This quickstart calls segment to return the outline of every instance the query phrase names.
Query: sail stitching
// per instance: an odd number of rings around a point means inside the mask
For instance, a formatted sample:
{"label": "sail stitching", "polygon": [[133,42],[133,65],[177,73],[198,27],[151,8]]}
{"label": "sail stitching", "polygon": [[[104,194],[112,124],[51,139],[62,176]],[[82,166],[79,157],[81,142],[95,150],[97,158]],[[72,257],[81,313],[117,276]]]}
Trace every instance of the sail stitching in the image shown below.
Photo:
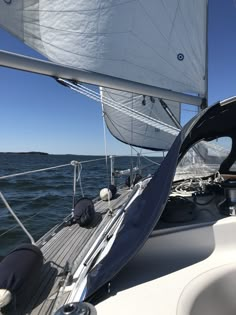
{"label": "sail stitching", "polygon": [[[88,9],[83,9],[75,10],[77,9],[69,10],[55,10],[49,9],[51,10],[40,9],[34,10],[36,9],[28,9],[25,11],[30,12],[46,12],[59,13],[63,12],[64,13],[84,12],[98,11],[101,8],[99,7],[100,8]],[[116,7],[125,5],[129,3],[135,2],[138,0],[127,0],[129,1],[124,1],[124,2],[101,7],[102,10],[107,10],[107,9]]]}
{"label": "sail stitching", "polygon": [[[142,39],[136,34],[134,32],[130,32],[130,33],[146,46],[147,46],[151,49],[152,49],[154,53],[158,56],[166,63],[170,66],[176,71],[176,70],[181,74],[187,79],[192,82],[194,82],[191,77],[188,77],[185,73],[181,71],[176,67],[172,64],[159,53],[155,48],[151,46]],[[157,73],[162,76],[167,78],[172,81],[174,81],[179,84],[184,85],[186,85],[187,84],[180,81],[177,81],[172,78],[168,77],[168,76],[148,68],[142,67],[133,63],[129,61],[125,61],[138,67],[143,68],[154,73]]]}
{"label": "sail stitching", "polygon": [[[133,134],[137,134],[136,135],[144,137],[145,135],[145,139],[151,139],[156,140],[156,137],[153,137],[153,136],[137,132],[137,131],[132,130],[132,135]],[[114,93],[109,93],[109,89],[106,89],[106,93],[110,96],[108,97],[104,97],[106,96],[102,95],[102,99],[106,98],[109,101],[111,98],[114,103],[115,101],[113,97],[112,94],[113,94],[117,95]],[[127,128],[126,128],[122,125],[118,124],[118,122],[117,120],[115,124],[121,129],[121,128],[126,131],[130,132],[131,130]],[[107,117],[109,116],[110,123],[112,121],[113,121],[110,117],[108,113],[105,111]],[[132,100],[134,99],[134,95],[132,92]],[[162,141],[161,138],[159,142],[163,142],[164,143],[164,141]],[[114,121],[112,125],[115,127],[114,123]],[[118,133],[118,130],[119,129],[115,128],[117,131]],[[152,108],[150,111],[151,114],[152,110]],[[120,136],[122,135],[119,132]],[[123,139],[125,142],[124,136]],[[148,127],[147,125],[146,127]],[[130,128],[132,129],[132,127]],[[166,140],[165,142],[166,143]]]}
{"label": "sail stitching", "polygon": [[[129,128],[122,125],[117,122],[119,121],[112,120],[109,115],[109,118],[111,119],[108,119],[114,123],[112,124],[114,127],[114,124],[119,127],[119,128],[124,130],[128,132],[132,131]],[[133,131],[133,134],[136,135],[144,137],[145,136],[145,139],[149,139],[156,140],[156,137],[154,137],[150,135],[148,135],[146,136],[142,133],[141,133],[136,130],[137,131]],[[165,140],[161,138],[159,139],[158,140],[159,143],[163,143],[166,144],[167,142],[165,138]],[[105,111],[107,118],[109,114],[106,112]],[[118,131],[118,130],[116,127],[115,129]],[[124,137],[123,138],[124,140]]]}
{"label": "sail stitching", "polygon": [[[71,54],[80,56],[84,56],[89,58],[100,59],[104,59],[97,56],[95,58],[85,54],[80,54],[72,52],[52,44],[51,42],[47,42],[41,38],[37,38],[40,40],[44,43],[53,47],[55,47]],[[174,68],[174,69],[179,71],[179,69],[174,66],[174,65],[170,63],[156,51],[154,47],[151,46],[146,43],[133,32],[130,32],[131,34],[140,40],[143,44],[147,46],[148,45],[150,49],[152,49],[159,57],[163,59],[163,61]],[[180,81],[173,80],[173,79],[158,72],[148,68],[142,67],[145,69],[152,72],[167,78],[170,80],[182,85],[183,83]],[[28,21],[24,23],[35,25],[49,29],[58,30],[62,31],[62,30],[52,27],[45,26],[41,24],[33,23],[31,23]],[[87,34],[81,32],[63,30],[64,33],[70,33]],[[120,61],[125,61],[123,60],[118,58],[106,58],[106,60]],[[181,72],[183,76],[184,76],[189,80],[193,82],[192,78],[190,78],[183,72]],[[132,64],[137,67],[141,67],[140,66],[127,60],[125,60],[126,63]],[[27,36],[36,38],[38,37],[32,35],[29,31]],[[109,34],[114,34],[118,34],[118,33],[114,32]],[[101,35],[104,33],[98,33]],[[93,34],[95,33],[91,33],[89,34]],[[122,32],[125,33],[127,32]]]}
{"label": "sail stitching", "polygon": [[[152,103],[149,111],[149,115],[150,117],[153,110],[154,104],[154,103]],[[145,132],[144,133],[145,137],[146,137],[148,130],[148,125],[146,125]],[[143,142],[144,144],[145,139],[143,136]]]}
{"label": "sail stitching", "polygon": [[[70,54],[78,56],[81,56],[94,59],[103,60],[104,60],[104,58],[87,55],[86,54],[76,53],[69,50],[63,49],[60,47],[56,45],[51,42],[46,41],[41,38],[34,35],[27,30],[26,32],[25,30],[25,37],[29,37],[30,38],[32,37],[39,40],[43,43],[52,47],[54,47]],[[124,60],[119,58],[106,58],[105,60],[115,61],[119,61],[127,63],[135,66],[136,67],[141,68],[148,71],[159,75],[179,84],[180,85],[185,86],[185,83],[181,82],[182,81],[177,81],[159,72],[149,68],[143,67],[128,60]],[[150,48],[162,59],[169,65],[173,67],[174,69],[179,71],[175,66],[171,64],[160,55],[154,48],[150,46],[146,43],[134,33],[130,31],[130,33],[144,44]],[[181,72],[187,79],[193,82],[192,78],[187,77],[185,73]],[[67,31],[63,30],[65,31],[62,32],[69,33],[71,32]],[[36,23],[32,23],[33,25],[38,25],[36,24]],[[41,24],[37,24],[40,26],[41,28]],[[29,22],[26,23],[30,24]]]}
{"label": "sail stitching", "polygon": [[173,31],[176,18],[179,6],[180,0],[178,0],[177,6],[176,9],[174,18],[172,22],[171,28],[169,36],[170,38],[172,35],[172,33]]}
{"label": "sail stitching", "polygon": [[[137,151],[128,140],[123,137],[125,136],[123,136],[118,128],[122,128],[128,131],[130,131],[129,129],[123,128],[125,127],[120,125],[116,122],[114,122],[114,121],[106,111],[105,114],[107,118],[110,122],[111,124],[117,132],[119,134],[121,141],[124,141],[122,142],[126,143],[132,147],[136,152],[137,153],[138,153],[138,149]],[[136,132],[133,133],[136,134],[139,136],[143,136],[143,134]],[[166,141],[165,141],[161,139],[160,138],[160,142],[162,142],[166,144]],[[153,139],[154,139],[154,138],[150,136],[147,138]],[[118,124],[118,127],[117,126]]]}
{"label": "sail stitching", "polygon": [[[139,128],[136,119],[135,126],[131,135],[135,136],[132,141],[133,145],[148,147],[147,142],[154,144],[158,144],[164,146],[162,147],[166,148],[173,143],[173,139],[163,134],[159,128],[157,133],[153,131],[158,128],[148,128],[148,124],[142,124]],[[108,107],[106,113],[112,115],[114,114],[110,110],[116,111],[116,118],[114,122],[121,132],[126,133],[128,137],[132,129],[133,128],[129,128],[130,124],[125,122],[129,119],[126,120],[122,113],[117,112],[116,110]],[[119,91],[103,88],[99,91],[102,91],[102,101],[103,101],[104,95],[108,95],[108,102],[111,98],[114,102],[116,100],[113,98],[120,94],[117,92]],[[159,113],[151,109],[150,111],[150,106],[141,106],[141,100],[140,95],[132,94],[132,98],[136,103],[139,102],[142,109],[144,109],[148,112],[150,116],[150,113],[155,113],[154,117],[158,117]],[[131,101],[125,102],[121,100],[122,105],[130,107],[131,105]],[[157,106],[161,109],[163,108],[156,103],[156,107],[152,102],[152,106],[157,110]],[[113,133],[108,124],[108,127],[115,137],[117,136]],[[124,139],[122,136],[120,140]],[[107,125],[110,120],[111,122],[111,118],[107,123]],[[116,127],[115,130],[119,130]],[[142,130],[147,130],[143,132]],[[127,140],[123,142],[128,142]],[[103,93],[104,91],[107,93]],[[114,126],[114,124],[111,125]],[[150,147],[151,149],[151,144]]]}
{"label": "sail stitching", "polygon": [[[98,32],[84,32],[72,30],[67,30],[59,28],[53,27],[55,26],[50,26],[37,23],[27,21],[25,24],[36,26],[37,26],[48,29],[62,32],[67,33],[79,34],[84,35],[97,35],[98,33]],[[129,32],[125,31],[119,31],[121,32],[116,31],[118,32],[100,32],[99,31],[99,35],[107,35],[122,34],[126,34]],[[41,37],[40,40],[42,40]],[[34,37],[36,37],[35,35]]]}
{"label": "sail stitching", "polygon": [[[42,42],[42,43],[47,45],[53,47],[70,54],[73,55],[78,56],[85,57],[93,59],[101,60],[114,61],[126,62],[127,63],[132,64],[138,67],[138,65],[132,63],[127,60],[125,60],[118,58],[105,58],[97,57],[79,53],[78,52],[76,53],[58,46],[41,38],[37,36],[33,35],[27,29],[27,33],[25,30],[25,39],[28,35],[29,40],[31,38],[37,39]],[[149,71],[154,73],[158,73],[160,75],[165,76],[160,73],[156,72],[151,69],[149,69],[143,68]],[[68,31],[63,31],[66,33],[68,33]],[[73,65],[72,63],[71,65]]]}
{"label": "sail stitching", "polygon": [[[175,14],[175,18],[172,23],[172,28],[170,34],[170,38],[173,31],[175,21],[177,14],[178,9],[181,14],[183,19],[184,25],[186,32],[188,35],[189,41],[191,45],[191,49],[192,53],[195,57],[195,59],[198,59],[195,51],[192,44],[191,38],[189,35],[188,29],[185,22],[181,8],[180,1],[180,0],[179,1],[176,10]],[[171,40],[166,37],[155,24],[152,18],[149,14],[146,9],[139,0],[139,3],[142,7],[144,11],[149,18],[153,25],[156,29],[168,43],[168,44],[176,54],[178,53],[175,47],[171,45]],[[195,70],[195,72],[199,72],[195,65],[192,61],[192,59],[189,59],[190,62]],[[168,11],[166,7],[163,3],[163,1],[162,0],[162,4],[166,11],[170,19],[171,19],[168,13]],[[192,79],[192,78],[187,77],[185,73],[182,72],[183,76],[184,74],[186,78],[192,80],[193,83],[194,81]],[[180,35],[179,40],[183,46],[185,46],[184,45],[181,39],[182,39]],[[169,64],[171,65],[170,62]]]}
{"label": "sail stitching", "polygon": [[[186,31],[186,32],[188,35],[188,41],[190,44],[191,48],[191,52],[195,58],[197,61],[198,59],[198,57],[196,53],[195,49],[193,49],[193,44],[191,38],[193,38],[189,33],[189,29],[187,28],[184,16],[180,5],[179,11],[182,17],[183,23],[185,27]],[[195,73],[199,73],[200,75],[199,71],[200,67],[196,67],[196,64],[191,60],[193,60],[191,57],[190,62],[192,65],[193,69],[195,69]]]}
{"label": "sail stitching", "polygon": [[[145,12],[149,19],[152,23],[155,28],[162,36],[165,40],[175,53],[177,55],[178,52],[174,46],[172,46],[170,38],[166,37],[156,25],[149,13],[148,13],[146,9],[139,0],[140,6],[142,6],[144,12]],[[165,8],[170,20],[171,20],[170,15],[169,17],[168,11],[164,5],[162,6],[165,7]],[[180,36],[179,40],[182,44],[181,38]],[[163,5],[163,2],[162,3]]]}

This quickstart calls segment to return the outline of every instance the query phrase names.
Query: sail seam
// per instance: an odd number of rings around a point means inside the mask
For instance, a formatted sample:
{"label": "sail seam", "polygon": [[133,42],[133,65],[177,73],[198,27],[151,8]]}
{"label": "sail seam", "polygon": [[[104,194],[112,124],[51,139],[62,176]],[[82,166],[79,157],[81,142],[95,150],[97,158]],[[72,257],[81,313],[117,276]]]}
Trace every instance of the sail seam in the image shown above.
{"label": "sail seam", "polygon": [[180,0],[178,0],[177,6],[176,9],[174,18],[172,22],[171,28],[169,36],[172,37],[172,33],[173,31],[176,18],[178,9],[179,7]]}
{"label": "sail seam", "polygon": [[[29,12],[33,12],[37,11],[42,12],[62,13],[66,13],[83,12],[88,12],[97,11],[101,8],[95,8],[93,9],[83,9],[75,10],[77,9],[69,10],[46,10],[40,9],[36,10],[32,9],[28,9],[25,11]],[[101,7],[102,10],[106,10],[112,8],[120,6],[123,6],[129,3],[136,2],[136,0],[128,0],[130,1],[125,1],[121,3],[115,4],[109,6],[105,6]]]}
{"label": "sail seam", "polygon": [[[111,119],[111,118],[108,120],[113,122],[112,126],[113,125],[115,127],[115,125],[119,127],[119,128],[129,132],[131,131],[130,129],[126,128],[118,123],[118,122]],[[146,136],[145,135],[145,134],[135,131],[133,131],[133,134],[144,137],[145,136],[145,139],[149,139],[156,140],[156,138],[152,136]],[[159,141],[157,142],[165,144],[168,142],[164,139],[161,138],[157,140]],[[108,118],[108,114],[106,111],[106,115]],[[123,136],[124,141],[126,141],[124,137]],[[118,132],[118,128],[115,128],[117,130]]]}
{"label": "sail seam", "polygon": [[[29,37],[30,38],[32,37],[39,40],[43,43],[52,47],[56,48],[73,55],[80,56],[93,59],[102,60],[117,61],[125,63],[127,63],[134,66],[159,75],[172,81],[173,82],[175,82],[181,86],[182,86],[182,90],[184,91],[184,89],[185,83],[183,83],[167,76],[159,72],[155,71],[152,69],[145,67],[143,67],[130,61],[126,59],[126,60],[119,58],[103,58],[96,56],[97,57],[84,54],[72,52],[72,51],[64,49],[50,42],[46,41],[41,38],[34,35],[28,31],[26,32],[25,30],[25,37]],[[175,66],[171,64],[160,55],[153,47],[149,46],[159,57],[165,61],[168,65],[173,67],[173,69],[178,70]],[[140,39],[135,33],[131,32],[130,33],[144,44],[148,45]],[[181,72],[187,79],[193,82],[191,78],[187,77],[184,73]],[[62,32],[69,33],[71,32],[67,31],[63,30],[65,31]],[[40,26],[42,25],[37,25]],[[192,88],[193,90],[193,85]]]}
{"label": "sail seam", "polygon": [[[131,32],[132,35],[137,38],[140,42],[146,46],[147,46],[158,56],[167,64],[173,68],[174,70],[179,72],[187,79],[192,82],[194,82],[191,77],[188,77],[185,73],[181,71],[162,56],[161,55],[155,48],[151,46],[142,39],[136,34],[133,32]],[[174,81],[179,84],[181,85],[185,85],[186,87],[186,83],[182,83],[181,81],[177,81],[172,78],[169,77],[165,75],[159,73],[148,68],[142,67],[140,68],[143,68],[154,73],[157,73],[162,76],[167,78],[172,81]],[[139,66],[134,63],[132,63],[128,61],[126,62],[133,64],[138,67]]]}
{"label": "sail seam", "polygon": [[[191,51],[196,61],[197,59],[198,61],[198,57],[196,53],[195,49],[193,49],[193,46],[191,38],[192,38],[194,37],[189,35],[189,30],[186,26],[186,24],[184,16],[180,5],[179,9],[180,15],[181,13],[183,23],[187,34],[188,36],[188,42],[189,42],[191,47]],[[194,63],[192,58],[191,57],[190,62],[192,66],[195,71],[193,72],[198,73],[200,74],[200,67],[197,67],[195,63]]]}
{"label": "sail seam", "polygon": [[[54,27],[52,26],[45,25],[38,23],[30,22],[28,21],[24,23],[26,24],[36,26],[38,26],[47,29],[58,31],[65,33],[69,33],[85,35],[98,35],[98,31],[90,32],[83,32],[72,30],[73,29],[67,30],[63,29]],[[126,34],[129,32],[125,31],[122,31],[118,32],[99,32],[99,35],[107,35],[122,34]],[[42,40],[41,38],[40,40]]]}
{"label": "sail seam", "polygon": [[[134,148],[135,145],[137,146],[141,146],[137,144],[134,144],[133,145],[126,139],[124,137],[121,133],[119,129],[117,127],[118,123],[117,125],[117,121],[115,125],[114,119],[113,121],[110,116],[106,111],[105,114],[107,118],[111,124],[117,132],[119,134],[120,138],[119,140],[120,140],[125,143],[129,145],[131,145],[129,146],[133,148],[132,149],[136,151],[137,154],[138,152],[138,150]],[[140,134],[136,132],[134,133],[142,136],[144,135],[142,134]],[[166,144],[166,141],[161,141],[163,140],[159,141],[162,142]],[[120,126],[119,127],[124,129],[124,127]],[[148,137],[152,139],[154,138],[152,137]],[[152,150],[152,148],[149,148],[149,150]],[[130,131],[129,129],[128,131]],[[144,147],[145,149],[145,146]]]}

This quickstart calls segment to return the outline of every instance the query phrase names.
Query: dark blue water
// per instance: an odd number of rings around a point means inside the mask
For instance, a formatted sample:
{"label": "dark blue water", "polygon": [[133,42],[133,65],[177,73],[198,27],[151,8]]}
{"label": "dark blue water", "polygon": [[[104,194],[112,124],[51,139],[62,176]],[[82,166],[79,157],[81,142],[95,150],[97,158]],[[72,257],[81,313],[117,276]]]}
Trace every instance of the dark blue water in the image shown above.
{"label": "dark blue water", "polygon": [[[39,238],[71,212],[74,168],[69,166],[53,170],[42,172],[6,179],[0,179],[0,191],[3,193],[9,204],[28,230],[33,236],[36,241]],[[85,196],[93,198],[98,196],[100,189],[106,187],[110,179],[110,164],[108,159],[108,168],[106,164],[104,157],[98,156],[49,155],[35,154],[16,154],[0,153],[0,177],[6,175],[70,163],[72,160],[83,161],[98,159],[102,160],[82,164],[83,168],[81,174],[82,186]],[[4,255],[10,250],[23,242],[28,242],[27,238],[0,199],[0,255]],[[126,169],[131,167],[130,157],[115,157],[115,169]],[[157,167],[157,165],[148,166],[151,162],[141,158],[142,166],[146,167],[142,174],[145,175],[152,173]],[[116,185],[122,184],[125,180],[127,176],[123,176],[116,179]],[[77,199],[81,197],[81,191],[79,185],[77,187]],[[156,162],[160,162],[160,158],[150,158]],[[133,166],[136,166],[136,158],[133,158]]]}

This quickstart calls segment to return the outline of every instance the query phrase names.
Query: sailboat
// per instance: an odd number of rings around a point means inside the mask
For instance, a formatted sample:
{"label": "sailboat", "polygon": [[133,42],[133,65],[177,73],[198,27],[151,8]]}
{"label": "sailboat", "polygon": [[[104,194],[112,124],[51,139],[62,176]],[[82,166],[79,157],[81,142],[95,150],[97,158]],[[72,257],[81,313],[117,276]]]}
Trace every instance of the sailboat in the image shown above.
{"label": "sailboat", "polygon": [[[126,314],[139,314],[148,313],[185,315],[210,314],[235,314],[236,307],[234,298],[236,254],[234,240],[236,222],[234,165],[235,159],[235,98],[226,99],[207,108],[207,0],[135,1],[71,1],[67,0],[54,2],[30,0],[21,1],[3,0],[0,4],[0,25],[50,60],[42,60],[0,51],[0,65],[53,77],[61,84],[97,99],[96,94],[83,87],[82,82],[101,86],[101,97],[105,119],[110,132],[121,141],[135,146],[155,150],[167,150],[168,154],[156,172],[151,176],[142,179],[129,190],[121,188],[119,198],[113,201],[113,207],[94,230],[88,230],[76,224],[71,225],[71,215],[41,238],[11,252],[0,262],[0,306],[3,314]],[[212,164],[212,168],[203,169],[202,165],[195,174],[187,151],[195,160],[199,153],[205,164],[210,157],[207,143],[222,137],[232,138],[232,149],[220,162],[220,167]],[[196,105],[202,111],[180,130],[179,119],[181,103]],[[179,168],[183,170],[185,158],[190,168],[184,168],[184,179],[177,177]],[[94,205],[96,211],[104,209],[104,203],[100,201]],[[15,215],[2,193],[1,198],[10,212]],[[14,263],[21,260],[22,265]]]}

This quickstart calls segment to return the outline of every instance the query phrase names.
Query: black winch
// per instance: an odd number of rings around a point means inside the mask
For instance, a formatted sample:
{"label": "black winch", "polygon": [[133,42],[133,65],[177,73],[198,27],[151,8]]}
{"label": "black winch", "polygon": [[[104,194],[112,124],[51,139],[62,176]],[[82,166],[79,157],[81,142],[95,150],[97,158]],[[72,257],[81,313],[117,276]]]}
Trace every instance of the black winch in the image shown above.
{"label": "black winch", "polygon": [[97,313],[95,308],[92,304],[84,302],[80,302],[76,303],[72,303],[66,304],[57,311],[55,315],[96,315]]}
{"label": "black winch", "polygon": [[221,213],[224,215],[231,216],[235,216],[236,214],[236,180],[227,180],[223,183],[222,184],[223,189],[224,187],[224,191],[225,199],[218,205]]}

